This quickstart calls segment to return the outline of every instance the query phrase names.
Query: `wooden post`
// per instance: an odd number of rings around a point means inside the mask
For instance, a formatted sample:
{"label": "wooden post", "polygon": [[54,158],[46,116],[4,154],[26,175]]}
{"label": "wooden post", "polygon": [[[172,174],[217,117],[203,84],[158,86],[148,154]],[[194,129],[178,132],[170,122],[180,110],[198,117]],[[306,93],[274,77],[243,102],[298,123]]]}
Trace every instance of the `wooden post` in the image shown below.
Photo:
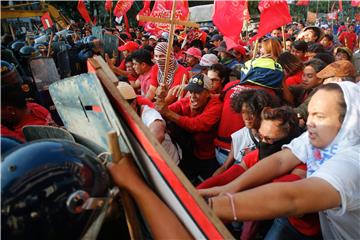
{"label": "wooden post", "polygon": [[286,42],[285,35],[285,26],[282,26],[281,28],[282,32],[283,46],[283,51],[287,50],[286,49],[286,44],[285,40]]}
{"label": "wooden post", "polygon": [[[165,83],[165,89],[167,89],[166,79],[168,75],[169,69],[170,60],[170,56],[172,52],[172,48],[174,36],[174,32],[175,26],[174,24],[170,24],[169,35],[167,50],[166,56],[166,60],[165,65],[163,78],[162,81],[164,85]],[[175,19],[176,1],[177,0],[173,0],[172,10],[171,13],[170,22],[171,22]]]}
{"label": "wooden post", "polygon": [[259,41],[258,38],[255,42],[255,45],[253,51],[253,55],[252,59],[255,59],[257,51]]}
{"label": "wooden post", "polygon": [[53,40],[54,33],[52,31],[51,34],[49,43],[47,57],[51,56],[50,55],[51,49],[51,47]]}
{"label": "wooden post", "polygon": [[[120,194],[122,201],[125,213],[127,223],[131,239],[134,240],[139,240],[143,239],[141,233],[139,222],[138,222],[136,214],[136,210],[132,199],[128,192],[124,191],[125,190],[120,190]],[[113,163],[117,163],[121,160],[122,154],[120,150],[118,138],[116,131],[112,131],[108,133],[107,137],[109,146],[109,150],[112,156],[112,161]]]}
{"label": "wooden post", "polygon": [[11,23],[10,22],[9,26],[13,40],[16,40],[16,37]]}

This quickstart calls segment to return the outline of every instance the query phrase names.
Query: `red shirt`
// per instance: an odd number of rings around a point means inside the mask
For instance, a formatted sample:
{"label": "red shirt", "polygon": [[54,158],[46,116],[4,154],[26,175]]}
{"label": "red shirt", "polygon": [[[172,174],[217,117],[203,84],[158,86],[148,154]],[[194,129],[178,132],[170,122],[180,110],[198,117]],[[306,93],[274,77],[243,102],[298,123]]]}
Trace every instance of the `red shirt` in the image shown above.
{"label": "red shirt", "polygon": [[27,103],[27,108],[29,111],[21,121],[21,122],[16,125],[13,130],[12,130],[1,124],[1,136],[9,137],[14,138],[23,142],[25,142],[25,138],[23,134],[22,129],[24,126],[31,125],[48,125],[52,123],[53,123],[53,121],[51,117],[51,115],[47,109],[38,104],[34,103]]}
{"label": "red shirt", "polygon": [[339,41],[346,47],[348,47],[352,52],[354,49],[356,44],[356,40],[357,38],[356,33],[352,32],[342,32],[339,37]]}
{"label": "red shirt", "polygon": [[275,95],[273,90],[256,85],[243,84],[239,85],[240,79],[236,81],[232,81],[226,84],[223,89],[226,93],[223,100],[223,106],[221,116],[217,133],[217,136],[214,141],[215,146],[230,150],[231,146],[231,134],[240,129],[244,127],[244,123],[242,117],[240,113],[236,113],[231,107],[231,98],[232,94],[236,91],[240,91],[246,89],[262,89],[267,91]]}
{"label": "red shirt", "polygon": [[151,77],[152,69],[149,70],[149,71],[144,74],[141,74],[138,78],[139,82],[140,80],[141,90],[141,95],[145,96],[146,95],[148,90],[150,86]]}
{"label": "red shirt", "polygon": [[303,71],[301,71],[297,72],[297,73],[293,75],[288,77],[285,81],[287,86],[296,85],[300,84],[301,82],[302,84],[302,79]]}
{"label": "red shirt", "polygon": [[125,59],[123,59],[118,67],[120,70],[126,71],[126,68]]}
{"label": "red shirt", "polygon": [[[179,64],[177,65],[177,69],[174,75],[174,79],[172,85],[168,87],[170,87],[170,89],[173,88],[173,87],[181,84],[184,73],[185,74],[187,79],[189,79],[189,73],[185,68],[185,67]],[[155,64],[152,69],[151,73],[151,77],[150,84],[151,85],[157,88],[159,85],[158,78],[158,74],[159,68],[158,70],[158,65]]]}
{"label": "red shirt", "polygon": [[217,124],[220,119],[220,113],[223,105],[218,96],[211,96],[207,104],[202,112],[196,114],[191,111],[190,104],[190,97],[184,98],[170,105],[169,109],[174,112],[181,116],[177,124],[178,126],[191,133],[194,141],[194,154],[197,158],[202,159],[210,159],[215,157],[215,152],[214,139],[216,135]]}
{"label": "red shirt", "polygon": [[[296,229],[303,234],[307,236],[314,236],[320,232],[320,224],[319,220],[318,215],[317,213],[309,213],[311,214],[306,214],[300,217],[290,216],[288,219],[292,226]],[[259,160],[258,159],[259,150],[257,149],[256,149],[244,156],[243,160],[247,167],[250,168],[254,166]],[[273,182],[286,182],[300,180],[300,177],[291,176],[289,177],[286,176],[290,176],[286,174],[281,177],[274,179]],[[300,164],[295,167],[306,171],[306,165],[304,164]],[[286,177],[288,178],[283,178]]]}

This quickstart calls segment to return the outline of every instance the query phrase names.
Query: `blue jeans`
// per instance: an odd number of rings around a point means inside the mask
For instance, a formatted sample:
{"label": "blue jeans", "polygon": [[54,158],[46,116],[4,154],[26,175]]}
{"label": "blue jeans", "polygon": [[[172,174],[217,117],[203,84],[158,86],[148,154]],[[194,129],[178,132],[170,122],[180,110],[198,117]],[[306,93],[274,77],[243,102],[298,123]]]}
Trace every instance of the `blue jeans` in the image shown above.
{"label": "blue jeans", "polygon": [[318,236],[312,237],[307,236],[302,234],[298,231],[291,225],[286,217],[282,218],[276,218],[273,223],[264,240],[313,240],[320,239],[322,238]]}
{"label": "blue jeans", "polygon": [[215,148],[216,158],[217,160],[220,165],[224,165],[223,164],[226,160],[228,156],[229,152],[227,152],[227,150],[217,147]]}

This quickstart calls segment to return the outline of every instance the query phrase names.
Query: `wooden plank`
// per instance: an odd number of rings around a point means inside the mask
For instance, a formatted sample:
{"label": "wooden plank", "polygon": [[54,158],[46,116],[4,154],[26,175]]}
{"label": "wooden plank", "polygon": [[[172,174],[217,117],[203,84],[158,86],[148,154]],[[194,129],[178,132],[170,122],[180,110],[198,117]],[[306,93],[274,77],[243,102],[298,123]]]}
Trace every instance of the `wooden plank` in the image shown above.
{"label": "wooden plank", "polygon": [[1,13],[1,19],[19,18],[37,17],[41,17],[46,11],[42,10],[30,10],[32,11],[26,10],[2,10]]}
{"label": "wooden plank", "polygon": [[[228,239],[233,239],[233,237],[222,223],[199,195],[196,190],[182,172],[175,164],[159,143],[149,131],[138,116],[127,102],[123,99],[115,86],[114,87],[112,76],[104,76],[104,69],[109,68],[104,60],[98,56],[93,57],[101,67],[97,72],[102,83],[108,95],[114,101],[116,109],[127,126],[122,126],[126,136],[134,135],[135,137],[128,137],[130,151],[138,157],[134,157],[137,162],[141,161],[140,167],[147,168],[148,175],[148,179],[155,188],[159,195],[175,213],[191,233],[196,239],[200,238],[217,239],[221,238]],[[145,155],[141,150],[145,149]]]}

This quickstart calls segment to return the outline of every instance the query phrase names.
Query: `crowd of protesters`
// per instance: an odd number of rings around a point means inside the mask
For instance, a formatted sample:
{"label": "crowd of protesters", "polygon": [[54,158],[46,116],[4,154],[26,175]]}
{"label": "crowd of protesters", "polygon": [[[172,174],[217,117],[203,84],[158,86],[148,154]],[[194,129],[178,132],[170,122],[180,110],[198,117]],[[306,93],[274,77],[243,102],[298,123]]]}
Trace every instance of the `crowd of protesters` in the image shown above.
{"label": "crowd of protesters", "polygon": [[[323,23],[316,26],[295,23],[287,25],[283,37],[281,29],[276,29],[260,39],[257,48],[244,37],[245,45],[230,47],[214,26],[203,30],[188,29],[186,33],[176,29],[171,53],[167,53],[169,34],[165,33],[156,36],[134,27],[127,32],[116,29],[104,29],[104,33],[119,37],[118,57],[103,56],[119,80],[118,89],[179,167],[204,197],[215,212],[228,226],[231,231],[240,234],[240,239],[359,239],[360,234],[357,224],[360,220],[359,194],[360,188],[360,171],[359,164],[360,82],[359,22],[347,22],[335,27]],[[91,34],[91,27],[85,26],[82,30],[74,29],[63,35],[56,35],[50,48],[47,41],[35,43],[35,39],[11,39],[7,34],[2,37],[1,78],[1,136],[24,142],[22,128],[27,125],[55,125],[48,110],[41,106],[29,65],[32,58],[49,55],[55,57],[60,41],[64,42],[69,55],[71,70],[68,77],[86,72],[86,60],[90,57],[101,54],[102,43]],[[112,166],[111,172],[119,185],[133,185],[124,177],[118,176],[119,166]],[[169,54],[167,76],[165,68],[167,54]],[[184,37],[191,35],[192,39]]]}

